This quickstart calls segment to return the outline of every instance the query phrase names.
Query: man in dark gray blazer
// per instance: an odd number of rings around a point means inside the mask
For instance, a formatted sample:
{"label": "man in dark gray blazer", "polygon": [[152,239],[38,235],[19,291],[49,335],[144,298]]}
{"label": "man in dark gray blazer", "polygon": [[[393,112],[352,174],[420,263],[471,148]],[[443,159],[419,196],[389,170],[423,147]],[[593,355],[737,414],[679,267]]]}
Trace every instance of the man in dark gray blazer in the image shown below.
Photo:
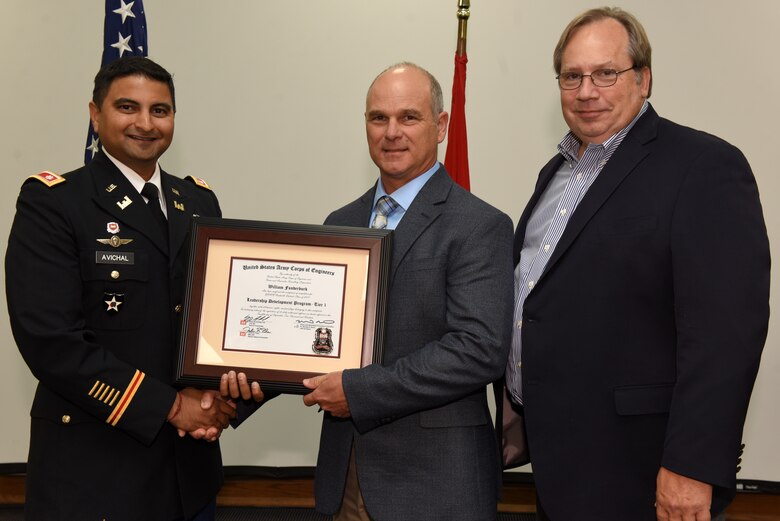
{"label": "man in dark gray blazer", "polygon": [[[410,63],[392,66],[377,77],[368,91],[365,116],[369,151],[381,174],[378,183],[357,200],[329,215],[325,224],[361,227],[384,225],[395,229],[383,364],[324,375],[304,382],[312,391],[303,402],[325,409],[315,485],[317,509],[340,520],[409,521],[431,520],[472,521],[495,519],[500,483],[500,460],[486,399],[486,385],[502,374],[509,346],[512,298],[511,223],[508,217],[455,184],[437,161],[437,146],[445,137],[448,119],[438,82],[428,72]],[[376,202],[387,195],[394,201],[379,203],[395,209],[388,216],[377,215]]]}
{"label": "man in dark gray blazer", "polygon": [[[512,351],[506,375],[515,410],[521,401],[542,519],[610,521],[711,520],[733,499],[743,423],[768,326],[769,248],[756,183],[744,155],[725,141],[659,117],[647,101],[651,85],[650,45],[640,22],[620,9],[593,9],[574,19],[562,34],[554,55],[564,118],[571,130],[559,144],[559,153],[543,169],[517,228],[514,253],[517,298]],[[515,436],[505,438],[505,455],[512,455]]]}

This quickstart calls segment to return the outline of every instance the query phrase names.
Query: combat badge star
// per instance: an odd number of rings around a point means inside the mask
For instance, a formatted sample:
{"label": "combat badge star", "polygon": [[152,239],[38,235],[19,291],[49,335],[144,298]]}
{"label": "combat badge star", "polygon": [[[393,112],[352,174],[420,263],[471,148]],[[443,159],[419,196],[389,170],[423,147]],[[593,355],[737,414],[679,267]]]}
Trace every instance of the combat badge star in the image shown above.
{"label": "combat badge star", "polygon": [[108,300],[104,301],[107,305],[107,311],[111,311],[118,312],[119,310],[119,306],[123,303],[121,300],[117,300],[117,295],[113,294],[111,300]]}

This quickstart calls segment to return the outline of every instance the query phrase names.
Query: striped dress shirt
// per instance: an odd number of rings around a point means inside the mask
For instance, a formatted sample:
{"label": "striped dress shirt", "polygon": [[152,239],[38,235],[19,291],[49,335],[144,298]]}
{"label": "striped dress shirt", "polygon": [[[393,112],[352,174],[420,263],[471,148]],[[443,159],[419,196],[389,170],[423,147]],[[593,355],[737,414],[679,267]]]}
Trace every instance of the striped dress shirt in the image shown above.
{"label": "striped dress shirt", "polygon": [[522,344],[521,340],[523,308],[525,300],[542,274],[570,218],[596,178],[637,120],[645,113],[649,103],[645,100],[639,112],[628,125],[601,144],[588,144],[581,158],[577,155],[582,143],[571,131],[558,143],[558,151],[565,159],[537,203],[527,223],[520,259],[515,269],[515,302],[512,345],[505,374],[508,391],[516,403],[522,404],[521,358]]}

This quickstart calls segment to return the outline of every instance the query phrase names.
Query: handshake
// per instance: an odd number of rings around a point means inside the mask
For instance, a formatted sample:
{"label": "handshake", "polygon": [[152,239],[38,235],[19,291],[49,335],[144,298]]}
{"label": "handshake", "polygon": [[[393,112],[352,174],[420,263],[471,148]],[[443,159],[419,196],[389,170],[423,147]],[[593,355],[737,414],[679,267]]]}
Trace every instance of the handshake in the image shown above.
{"label": "handshake", "polygon": [[245,400],[253,399],[257,402],[263,401],[264,396],[259,384],[255,382],[249,385],[243,372],[237,376],[235,372],[222,375],[219,392],[208,390],[203,391],[193,388],[186,388],[179,391],[167,417],[166,421],[177,429],[179,436],[183,437],[188,434],[197,439],[204,439],[210,442],[216,441],[220,436],[222,431],[230,425],[230,421],[236,417],[236,399],[241,398]]}
{"label": "handshake", "polygon": [[[170,410],[167,421],[177,429],[180,436],[190,435],[194,438],[212,442],[218,439],[222,431],[230,425],[230,420],[236,418],[236,399],[253,400],[258,403],[263,401],[265,396],[258,382],[249,383],[245,374],[232,371],[221,376],[219,391],[203,391],[189,387],[178,392],[176,400]],[[342,370],[303,380],[304,386],[313,391],[303,397],[304,404],[309,407],[314,405],[336,417],[349,418],[351,414],[342,383]]]}

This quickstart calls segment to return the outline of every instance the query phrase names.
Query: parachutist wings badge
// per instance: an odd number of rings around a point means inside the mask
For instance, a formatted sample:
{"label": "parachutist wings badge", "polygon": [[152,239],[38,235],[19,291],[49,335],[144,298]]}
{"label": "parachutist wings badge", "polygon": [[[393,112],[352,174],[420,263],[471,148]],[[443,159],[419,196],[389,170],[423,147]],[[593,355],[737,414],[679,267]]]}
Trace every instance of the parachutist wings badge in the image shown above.
{"label": "parachutist wings badge", "polygon": [[107,239],[96,239],[96,241],[102,244],[109,245],[112,247],[117,248],[123,245],[125,245],[133,241],[133,239],[121,239],[118,235],[114,235]]}

